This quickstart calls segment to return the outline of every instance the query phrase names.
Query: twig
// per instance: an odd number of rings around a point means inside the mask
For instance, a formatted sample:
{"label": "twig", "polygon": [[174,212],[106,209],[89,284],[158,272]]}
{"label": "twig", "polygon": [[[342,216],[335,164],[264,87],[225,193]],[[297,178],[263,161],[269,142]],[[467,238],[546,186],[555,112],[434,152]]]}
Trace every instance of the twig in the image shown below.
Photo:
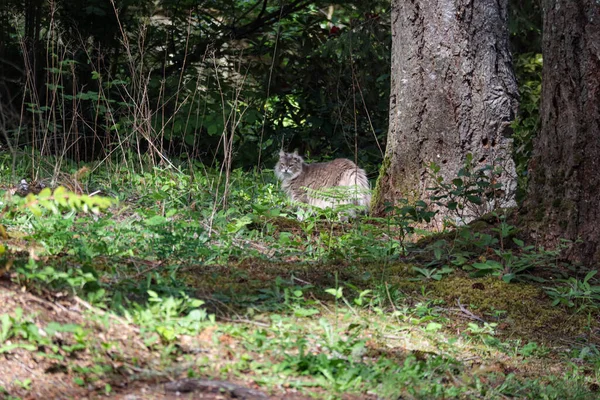
{"label": "twig", "polygon": [[138,273],[129,279],[134,279],[134,280],[139,277],[145,275],[149,272],[163,265],[162,262],[159,262],[154,265]]}
{"label": "twig", "polygon": [[133,326],[126,320],[116,315],[112,314],[93,306],[84,300],[78,297],[79,296],[74,296],[73,298],[75,302],[79,304],[90,311],[96,314],[103,316],[107,315],[111,318],[129,327],[137,333],[139,333],[139,329],[137,327]]}
{"label": "twig", "polygon": [[309,282],[296,277],[297,276],[292,276],[291,279],[297,281],[306,285],[310,285],[313,286],[313,284]]}
{"label": "twig", "polygon": [[53,309],[54,311],[58,313],[63,312],[69,312],[71,311],[67,309],[61,305],[49,301],[34,295],[30,293],[26,292],[28,296],[29,299]]}
{"label": "twig", "polygon": [[458,298],[457,301],[457,303],[459,307],[461,312],[465,314],[468,318],[479,321],[483,323],[487,322],[486,321],[480,317],[477,316],[463,306],[460,301],[460,298]]}
{"label": "twig", "polygon": [[242,318],[235,319],[227,318],[223,317],[222,320],[229,322],[234,322],[234,323],[238,322],[250,324],[258,326],[267,328],[271,326],[269,324],[257,321],[255,321],[247,319],[240,319]]}

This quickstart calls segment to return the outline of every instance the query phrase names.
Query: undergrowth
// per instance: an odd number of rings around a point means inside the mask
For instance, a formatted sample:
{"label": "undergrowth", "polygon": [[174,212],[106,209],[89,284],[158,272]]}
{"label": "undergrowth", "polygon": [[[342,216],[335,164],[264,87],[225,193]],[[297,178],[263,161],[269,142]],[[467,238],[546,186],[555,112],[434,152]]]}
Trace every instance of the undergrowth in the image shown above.
{"label": "undergrowth", "polygon": [[[289,391],[321,398],[502,398],[594,398],[600,364],[598,325],[600,289],[593,272],[579,272],[561,261],[561,252],[568,242],[555,249],[542,249],[525,241],[507,213],[491,213],[468,225],[459,226],[434,235],[423,228],[436,215],[425,203],[389,205],[386,219],[361,216],[344,223],[336,210],[312,210],[286,201],[270,171],[250,173],[234,170],[226,184],[215,171],[182,164],[176,168],[112,171],[97,167],[80,183],[86,192],[101,190],[96,196],[83,196],[60,188],[21,198],[11,193],[14,182],[2,181],[1,266],[10,284],[59,307],[64,300],[76,305],[79,317],[72,321],[54,321],[49,316],[14,305],[0,315],[0,353],[32,352],[54,369],[72,375],[74,384],[100,394],[112,395],[122,374],[133,380],[211,377],[252,383],[276,396]],[[436,202],[451,201],[451,208],[460,210],[466,200],[488,196],[487,175],[473,172],[474,183],[466,185],[466,178],[443,184],[453,198],[438,192]],[[26,397],[37,382],[16,378],[0,378],[0,389],[8,395]],[[12,161],[3,157],[1,170]]]}

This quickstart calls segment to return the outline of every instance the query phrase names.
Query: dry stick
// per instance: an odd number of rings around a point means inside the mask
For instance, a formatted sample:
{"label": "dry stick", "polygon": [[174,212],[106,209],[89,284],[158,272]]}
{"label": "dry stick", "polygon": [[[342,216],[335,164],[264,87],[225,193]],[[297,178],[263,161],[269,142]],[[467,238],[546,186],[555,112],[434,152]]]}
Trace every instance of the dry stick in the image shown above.
{"label": "dry stick", "polygon": [[73,298],[75,302],[79,304],[90,311],[101,316],[105,316],[107,315],[111,318],[135,331],[137,333],[139,333],[139,328],[133,326],[126,320],[118,316],[93,306],[89,303],[77,296],[74,296]]}
{"label": "dry stick", "polygon": [[[225,164],[225,169],[226,173],[225,178],[225,185],[223,195],[223,204],[226,209],[227,205],[227,199],[229,192],[231,167],[232,163],[233,149],[234,134],[248,108],[247,106],[236,119],[237,112],[237,108],[242,89],[248,76],[249,68],[248,66],[243,77],[243,79],[232,99],[233,104],[232,111],[228,118],[226,127],[229,124],[231,133],[229,139],[224,135],[226,142],[224,140]],[[240,59],[241,59],[243,51],[240,55]],[[239,70],[236,72],[241,75]],[[241,60],[239,64],[241,69]],[[231,119],[232,123],[228,123]]]}
{"label": "dry stick", "polygon": [[391,295],[389,291],[389,287],[387,282],[385,283],[386,293],[390,302],[391,306],[394,311],[394,313],[392,314],[396,315],[396,318],[397,322],[400,322],[397,315],[397,310],[394,303],[391,298]]}
{"label": "dry stick", "polygon": [[244,323],[254,325],[261,327],[268,327],[272,326],[269,324],[258,321],[255,321],[247,319],[240,318],[236,319],[227,318],[222,316],[222,320],[229,322],[240,323]]}
{"label": "dry stick", "polygon": [[[187,156],[189,165],[190,175],[190,188],[193,185],[195,178],[193,167],[192,158],[196,157],[200,158],[198,153],[196,150],[197,147],[196,144],[197,143],[196,136],[198,129],[194,128],[194,137],[192,150],[194,154],[193,153],[191,158],[189,152],[186,151]],[[184,133],[188,131],[189,125],[192,118],[192,110],[196,110],[196,127],[201,126],[197,123],[198,119],[199,111],[200,107],[190,107],[189,106],[184,129]],[[202,75],[202,67],[197,74],[196,81],[190,102],[194,102],[199,91],[200,83],[200,78]],[[202,65],[203,65],[206,55],[206,49],[202,59]],[[205,173],[206,178],[207,176],[206,167],[202,163]],[[205,102],[205,112],[207,102]],[[185,64],[185,58],[184,61]],[[191,196],[191,190],[190,193]]]}
{"label": "dry stick", "polygon": [[[208,103],[208,96],[205,96],[204,106],[202,111],[202,115],[201,124],[198,124],[198,120],[200,116],[200,107],[196,107],[196,122],[197,122],[196,126],[203,126],[206,115]],[[195,88],[194,97],[197,92],[200,86],[200,81],[201,73],[199,70],[197,77]],[[194,129],[194,149],[196,149],[198,141],[198,132],[201,129]],[[209,50],[207,47],[203,56],[202,61],[203,66]],[[208,88],[209,83],[208,78],[210,77],[206,74],[206,83],[204,87]],[[204,168],[206,177],[208,178],[208,173],[203,162],[202,164]],[[195,150],[195,156],[199,156],[198,151]]]}
{"label": "dry stick", "polygon": [[477,316],[463,306],[460,301],[460,298],[458,298],[457,301],[457,303],[461,311],[468,317],[474,320],[476,320],[485,323],[486,321],[482,319],[483,318]]}
{"label": "dry stick", "polygon": [[[263,118],[260,138],[259,145],[259,151],[257,163],[257,168],[260,169],[260,165],[262,153],[262,148],[264,136],[266,117],[266,104],[269,98],[270,92],[270,84],[271,84],[274,67],[279,42],[280,34],[280,26],[278,23],[278,26],[273,53],[272,60],[271,64],[269,68],[269,75],[267,83],[267,90],[266,94],[265,103],[263,107]],[[282,21],[281,20],[283,9],[283,5],[281,4],[279,17],[278,22]],[[282,141],[282,149],[283,147],[283,139]]]}
{"label": "dry stick", "polygon": [[[352,40],[351,41],[352,36],[350,34],[349,38],[350,50],[350,63],[352,79],[352,98],[353,104],[354,136],[354,160],[357,170],[358,168],[358,127],[356,107],[356,95],[355,97],[357,80],[354,67]],[[355,185],[357,185],[358,174],[355,172]]]}
{"label": "dry stick", "polygon": [[[222,179],[223,169],[225,169],[225,185],[222,198],[223,209],[227,207],[227,198],[229,189],[230,175],[232,156],[234,133],[247,109],[244,110],[237,120],[234,116],[242,89],[248,75],[249,67],[247,69],[240,86],[233,100],[233,108],[231,113],[226,118],[225,111],[225,101],[218,74],[218,67],[213,56],[213,63],[215,71],[215,76],[221,99],[223,113],[222,117],[224,122],[224,126],[219,143],[223,142],[224,160],[220,170],[216,185],[215,196],[211,213],[209,225],[212,231],[212,226],[217,209],[219,194],[219,187]],[[231,134],[229,138],[226,134],[227,126],[231,126]]]}
{"label": "dry stick", "polygon": [[[52,184],[55,185],[59,178],[60,171],[68,150],[71,146],[69,144],[69,138],[73,130],[73,126],[76,126],[75,117],[78,115],[77,110],[77,106],[76,85],[73,85],[73,94],[72,107],[73,117],[69,129],[62,132],[63,142],[62,150],[57,157],[52,174]],[[63,115],[60,116],[64,122],[68,119],[65,114],[66,108],[64,96],[57,100],[57,90],[53,88],[52,95],[52,103],[51,108],[53,111],[55,102],[61,102],[61,108]],[[62,70],[62,62],[59,67],[60,68],[58,74],[52,74],[48,71],[48,81],[50,81],[50,75],[55,80],[51,83],[56,87],[59,85],[65,86],[62,81],[65,71]],[[54,110],[52,114],[54,130],[55,148],[57,152],[59,148],[58,141],[58,133],[56,130],[57,123],[56,118],[56,113]],[[60,58],[63,60],[67,58],[67,50],[65,46]],[[69,64],[72,72],[75,67],[74,63]],[[52,57],[53,61],[54,64],[55,57]],[[62,129],[67,129],[64,125]],[[75,76],[74,71],[71,75]]]}
{"label": "dry stick", "polygon": [[[135,333],[139,335],[141,330],[136,326],[133,325],[126,320],[118,316],[95,307],[90,304],[77,296],[73,296],[74,301],[90,311],[98,315],[103,316],[107,316],[112,319],[118,322],[122,325],[126,327]],[[139,338],[131,338],[131,340],[143,350],[146,351],[148,350],[147,346],[143,344]]]}
{"label": "dry stick", "polygon": [[[352,90],[353,111],[354,129],[354,158],[355,166],[354,183],[355,187],[358,187],[358,125],[356,107],[356,98],[355,94],[358,83],[355,72],[353,56],[353,51],[351,38],[353,37],[350,34],[350,62],[352,78]],[[355,221],[355,226],[358,231],[359,225],[359,221],[357,218]],[[358,194],[355,194],[355,200],[356,201]]]}
{"label": "dry stick", "polygon": [[162,262],[158,262],[157,264],[146,269],[136,274],[132,277],[129,279],[135,279],[139,278],[139,277],[147,274],[147,273],[152,271],[158,268],[164,264]]}
{"label": "dry stick", "polygon": [[306,285],[310,285],[312,286],[313,284],[307,281],[301,279],[295,276],[292,276],[292,280],[293,280],[297,281]]}
{"label": "dry stick", "polygon": [[[191,27],[192,19],[191,15],[192,13],[192,9],[190,9],[189,13],[187,30],[183,61],[179,78],[178,85],[178,89],[176,92],[175,104],[177,109],[179,98],[179,92],[183,82],[184,74],[188,51],[191,32]],[[165,135],[160,135],[163,137]],[[171,141],[169,146],[171,146]]]}
{"label": "dry stick", "polygon": [[[25,75],[25,86],[30,88],[29,93],[31,97],[30,102],[39,106],[40,102],[35,89],[35,84],[33,76],[33,70],[34,66],[32,65],[28,56],[29,53],[27,44],[25,42],[25,38],[21,36],[20,39],[20,44],[23,55]],[[35,149],[37,129],[36,122],[38,117],[36,113],[32,113],[31,136],[32,141],[31,152],[31,167],[35,174],[36,169],[35,165],[36,159]],[[23,96],[21,107],[21,121],[23,121],[27,102],[27,96]],[[19,128],[19,134],[21,130],[21,125]],[[33,176],[34,180],[35,176]]]}
{"label": "dry stick", "polygon": [[[140,331],[138,327],[134,326],[126,320],[116,315],[112,314],[93,306],[87,302],[77,296],[73,296],[74,301],[90,311],[101,316],[107,316],[123,325],[135,333],[140,335]],[[143,350],[147,351],[149,349],[137,338],[132,338],[133,342],[137,345]]]}
{"label": "dry stick", "polygon": [[63,312],[71,312],[60,304],[54,303],[34,295],[26,291],[28,299],[33,301],[36,302],[53,309],[54,311],[58,313]]}
{"label": "dry stick", "polygon": [[[95,307],[83,300],[77,296],[73,296],[73,300],[85,308],[101,316],[107,315],[111,318],[126,326],[133,331],[138,334],[140,333],[139,328],[133,326],[127,321],[122,318]],[[53,303],[44,299],[34,295],[26,292],[29,299],[51,308],[56,312],[76,313],[76,311],[67,309],[61,305],[56,303]],[[135,339],[134,342],[139,345],[142,349],[147,350],[147,348],[139,339]]]}
{"label": "dry stick", "polygon": [[[180,173],[181,172],[163,153],[155,144],[150,134],[152,130],[151,122],[152,114],[149,108],[149,102],[147,85],[145,83],[150,80],[149,73],[148,71],[148,77],[145,78],[139,73],[138,88],[144,88],[141,92],[141,98],[138,102],[133,95],[125,88],[125,91],[129,98],[134,102],[136,114],[140,115],[147,131],[141,128],[140,132],[147,141],[149,146],[153,151],[152,155],[157,154],[161,160]],[[123,42],[130,61],[134,59],[131,54],[130,44],[121,24],[116,7],[113,0],[110,0],[116,16],[120,31],[123,37]],[[184,100],[176,109],[174,114],[167,123],[172,119],[177,112],[185,103]],[[130,71],[135,78],[135,67],[131,64]],[[140,59],[140,63],[143,63],[143,53]],[[139,44],[140,49],[143,49],[143,43]],[[144,39],[144,35],[140,35],[140,40]],[[140,65],[140,72],[142,69],[142,65]],[[164,132],[164,125],[161,131]],[[121,142],[119,147],[123,147]],[[139,157],[141,162],[141,154]]]}
{"label": "dry stick", "polygon": [[[223,132],[222,133],[217,148],[223,142],[224,153],[224,157],[227,158],[225,128],[225,124],[228,120],[225,116],[225,101],[223,95],[223,93],[218,76],[218,69],[216,63],[215,56],[216,54],[213,50],[213,64],[215,71],[215,77],[221,99],[223,114],[222,116],[224,124]],[[213,231],[212,227],[217,209],[219,193],[219,187],[221,182],[222,174],[223,169],[226,163],[224,160],[219,173],[215,188],[215,198],[213,204],[209,221],[209,235]],[[215,156],[216,159],[216,153]]]}
{"label": "dry stick", "polygon": [[[238,319],[242,320],[243,319],[240,314],[236,312],[234,308],[228,305],[222,301],[217,299],[213,297],[205,296],[195,296],[198,298],[202,300],[204,299],[208,302],[215,303],[219,304],[229,311],[230,313],[235,315]],[[220,315],[225,315],[227,314],[223,311],[217,308],[216,311],[220,313],[222,314]],[[221,318],[226,319],[226,316]]]}

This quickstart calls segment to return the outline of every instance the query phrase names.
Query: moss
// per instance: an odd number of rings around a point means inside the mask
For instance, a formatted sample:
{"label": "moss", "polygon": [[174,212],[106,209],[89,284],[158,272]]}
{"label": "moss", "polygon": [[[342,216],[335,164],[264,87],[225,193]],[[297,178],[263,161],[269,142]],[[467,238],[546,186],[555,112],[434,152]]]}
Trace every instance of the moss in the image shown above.
{"label": "moss", "polygon": [[373,192],[371,206],[371,212],[376,212],[382,205],[382,190],[381,185],[382,187],[382,180],[384,176],[388,173],[388,170],[391,164],[391,158],[389,154],[386,154],[381,165],[379,172],[378,179],[377,177],[375,188]]}
{"label": "moss", "polygon": [[528,284],[509,284],[492,277],[477,279],[462,277],[454,277],[430,284],[431,293],[442,298],[451,305],[456,305],[459,298],[462,305],[487,320],[491,320],[490,314],[494,311],[499,310],[506,311],[506,316],[502,321],[505,328],[503,333],[509,336],[515,335],[534,338],[543,342],[553,342],[565,337],[571,337],[585,332],[587,321],[586,317],[581,315],[574,315],[561,308],[553,307],[541,288]]}
{"label": "moss", "polygon": [[413,273],[413,264],[401,263],[396,263],[384,267],[384,273],[389,276],[394,277],[402,277],[411,276]]}

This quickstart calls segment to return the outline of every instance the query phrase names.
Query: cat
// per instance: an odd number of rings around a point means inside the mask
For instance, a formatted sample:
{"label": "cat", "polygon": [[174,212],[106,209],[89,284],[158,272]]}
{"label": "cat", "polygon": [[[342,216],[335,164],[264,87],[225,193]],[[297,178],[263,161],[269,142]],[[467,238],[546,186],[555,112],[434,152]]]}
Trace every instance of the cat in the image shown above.
{"label": "cat", "polygon": [[287,153],[280,151],[279,160],[274,169],[276,175],[281,182],[284,191],[292,201],[297,201],[321,208],[333,207],[337,205],[352,204],[363,207],[368,211],[371,199],[368,180],[365,171],[349,160],[340,158],[329,162],[307,164],[297,152]]}

